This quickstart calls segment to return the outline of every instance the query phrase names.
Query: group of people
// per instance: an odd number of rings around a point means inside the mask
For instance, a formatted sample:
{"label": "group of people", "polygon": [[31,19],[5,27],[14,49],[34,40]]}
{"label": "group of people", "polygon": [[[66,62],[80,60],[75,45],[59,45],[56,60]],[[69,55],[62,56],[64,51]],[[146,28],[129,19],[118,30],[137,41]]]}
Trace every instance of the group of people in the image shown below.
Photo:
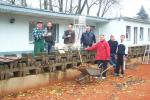
{"label": "group of people", "polygon": [[[114,68],[114,76],[119,76],[123,77],[125,73],[124,70],[125,72],[125,62],[128,52],[128,47],[125,41],[125,35],[121,35],[120,38],[120,42],[117,42],[112,34],[110,37],[110,40],[108,41],[105,40],[105,36],[104,35],[100,35],[100,41],[97,43],[92,45],[91,47],[85,48],[85,50],[89,51],[96,50],[96,60],[98,65],[102,70],[103,74],[102,72],[102,79],[105,79],[107,74],[108,63],[110,63]],[[121,73],[119,73],[120,71],[121,68]],[[100,66],[101,65],[103,66]]]}
{"label": "group of people", "polygon": [[[34,41],[34,53],[35,55],[39,53],[44,52],[44,49],[46,49],[48,53],[49,55],[51,50],[51,49],[54,44],[55,46],[55,37],[56,33],[54,33],[53,25],[51,21],[47,22],[47,26],[45,27],[44,28],[43,22],[39,21],[40,22],[37,22],[36,28],[34,28],[32,33]],[[63,35],[62,37],[64,40],[64,49],[67,50],[69,49],[67,48],[72,48],[75,42],[75,35],[76,35],[74,30],[73,29],[73,24],[69,24],[67,27],[67,30],[65,30]],[[87,31],[83,32],[81,39],[81,44],[83,47],[87,47],[92,46],[93,43],[96,43],[96,39],[94,34],[91,30],[91,27],[90,26],[86,26],[86,30]]]}
{"label": "group of people", "polygon": [[[124,62],[127,56],[128,52],[128,47],[126,44],[125,39],[125,35],[121,35],[120,38],[120,42],[118,43],[113,35],[110,36],[110,40],[108,41],[105,40],[105,36],[104,35],[100,35],[100,41],[96,43],[96,38],[94,34],[91,30],[91,27],[88,25],[87,24],[85,32],[83,32],[81,37],[80,42],[82,47],[86,49],[83,50],[89,51],[96,50],[96,60],[98,65],[102,70],[103,68],[104,73],[102,74],[102,78],[105,79],[107,74],[107,71],[105,71],[107,68],[109,62],[114,68],[114,76],[119,76],[119,75],[123,76],[124,74],[125,67],[124,66],[125,62]],[[34,54],[36,54],[44,51],[44,50],[45,44],[49,55],[52,45],[55,45],[55,40],[52,22],[50,21],[48,22],[46,27],[44,29],[44,26],[42,22],[40,20],[37,24],[36,28],[33,30],[34,46]],[[75,37],[76,35],[74,30],[73,29],[73,24],[69,24],[66,31],[64,31],[64,33],[62,37],[64,40],[65,47],[68,49],[69,48],[73,47],[73,46],[75,42]],[[119,74],[120,68],[121,70],[121,74]],[[100,66],[101,65],[103,66]]]}
{"label": "group of people", "polygon": [[34,53],[35,55],[41,52],[44,52],[44,48],[47,47],[48,55],[50,52],[50,50],[53,44],[54,46],[55,42],[54,39],[55,41],[54,34],[52,24],[52,22],[50,21],[48,22],[46,27],[44,28],[43,22],[39,21],[40,22],[37,22],[36,28],[34,28],[32,33],[34,41]]}

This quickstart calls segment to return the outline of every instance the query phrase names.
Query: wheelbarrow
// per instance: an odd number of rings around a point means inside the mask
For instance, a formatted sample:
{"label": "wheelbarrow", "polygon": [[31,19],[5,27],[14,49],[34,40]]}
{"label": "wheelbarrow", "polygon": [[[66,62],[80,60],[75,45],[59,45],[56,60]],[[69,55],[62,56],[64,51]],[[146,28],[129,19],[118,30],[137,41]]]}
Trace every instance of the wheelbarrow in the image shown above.
{"label": "wheelbarrow", "polygon": [[91,79],[93,79],[95,77],[100,76],[101,79],[102,74],[108,70],[109,69],[113,67],[108,67],[107,69],[103,70],[102,71],[103,67],[103,63],[102,63],[96,68],[94,68],[90,66],[87,64],[84,65],[81,54],[79,49],[78,48],[79,58],[80,56],[81,66],[80,67],[76,67],[76,69],[77,69],[82,73],[79,75],[80,76],[76,78],[76,81],[81,84],[84,84],[91,81]]}
{"label": "wheelbarrow", "polygon": [[93,81],[94,77],[98,77],[98,75],[101,80],[101,78],[103,73],[107,71],[109,69],[113,67],[111,66],[110,65],[107,69],[103,70],[102,71],[103,64],[101,64],[97,67],[99,68],[95,68],[88,66],[83,65],[85,66],[80,65],[83,67],[76,68],[82,73],[76,78],[76,80],[79,84],[83,84]]}

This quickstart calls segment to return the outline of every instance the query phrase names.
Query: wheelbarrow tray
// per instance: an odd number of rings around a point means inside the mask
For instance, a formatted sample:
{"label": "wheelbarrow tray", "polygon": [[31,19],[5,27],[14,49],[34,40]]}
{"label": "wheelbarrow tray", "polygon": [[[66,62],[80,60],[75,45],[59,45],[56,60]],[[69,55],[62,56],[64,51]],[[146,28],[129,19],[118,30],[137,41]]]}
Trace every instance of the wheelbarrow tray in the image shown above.
{"label": "wheelbarrow tray", "polygon": [[79,68],[79,70],[82,74],[87,75],[87,74],[91,76],[96,76],[100,75],[100,70],[96,68]]}

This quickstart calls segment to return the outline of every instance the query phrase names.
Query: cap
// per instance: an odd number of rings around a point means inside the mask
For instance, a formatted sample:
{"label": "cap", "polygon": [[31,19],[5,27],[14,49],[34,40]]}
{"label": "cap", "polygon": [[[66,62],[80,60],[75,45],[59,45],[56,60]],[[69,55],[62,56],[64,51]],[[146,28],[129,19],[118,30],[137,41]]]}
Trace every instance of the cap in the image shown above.
{"label": "cap", "polygon": [[44,23],[42,21],[38,21],[37,23]]}

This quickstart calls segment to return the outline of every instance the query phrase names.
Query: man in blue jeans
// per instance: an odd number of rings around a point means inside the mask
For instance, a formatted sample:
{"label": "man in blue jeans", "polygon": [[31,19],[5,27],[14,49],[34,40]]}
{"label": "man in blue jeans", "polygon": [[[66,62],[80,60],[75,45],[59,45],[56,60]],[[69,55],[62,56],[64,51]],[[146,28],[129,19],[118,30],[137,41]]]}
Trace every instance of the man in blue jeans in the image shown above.
{"label": "man in blue jeans", "polygon": [[115,68],[117,63],[116,60],[116,53],[118,45],[118,43],[119,42],[115,41],[115,37],[112,35],[111,34],[110,39],[108,42],[110,47],[110,54],[111,52],[110,57],[110,64]]}

